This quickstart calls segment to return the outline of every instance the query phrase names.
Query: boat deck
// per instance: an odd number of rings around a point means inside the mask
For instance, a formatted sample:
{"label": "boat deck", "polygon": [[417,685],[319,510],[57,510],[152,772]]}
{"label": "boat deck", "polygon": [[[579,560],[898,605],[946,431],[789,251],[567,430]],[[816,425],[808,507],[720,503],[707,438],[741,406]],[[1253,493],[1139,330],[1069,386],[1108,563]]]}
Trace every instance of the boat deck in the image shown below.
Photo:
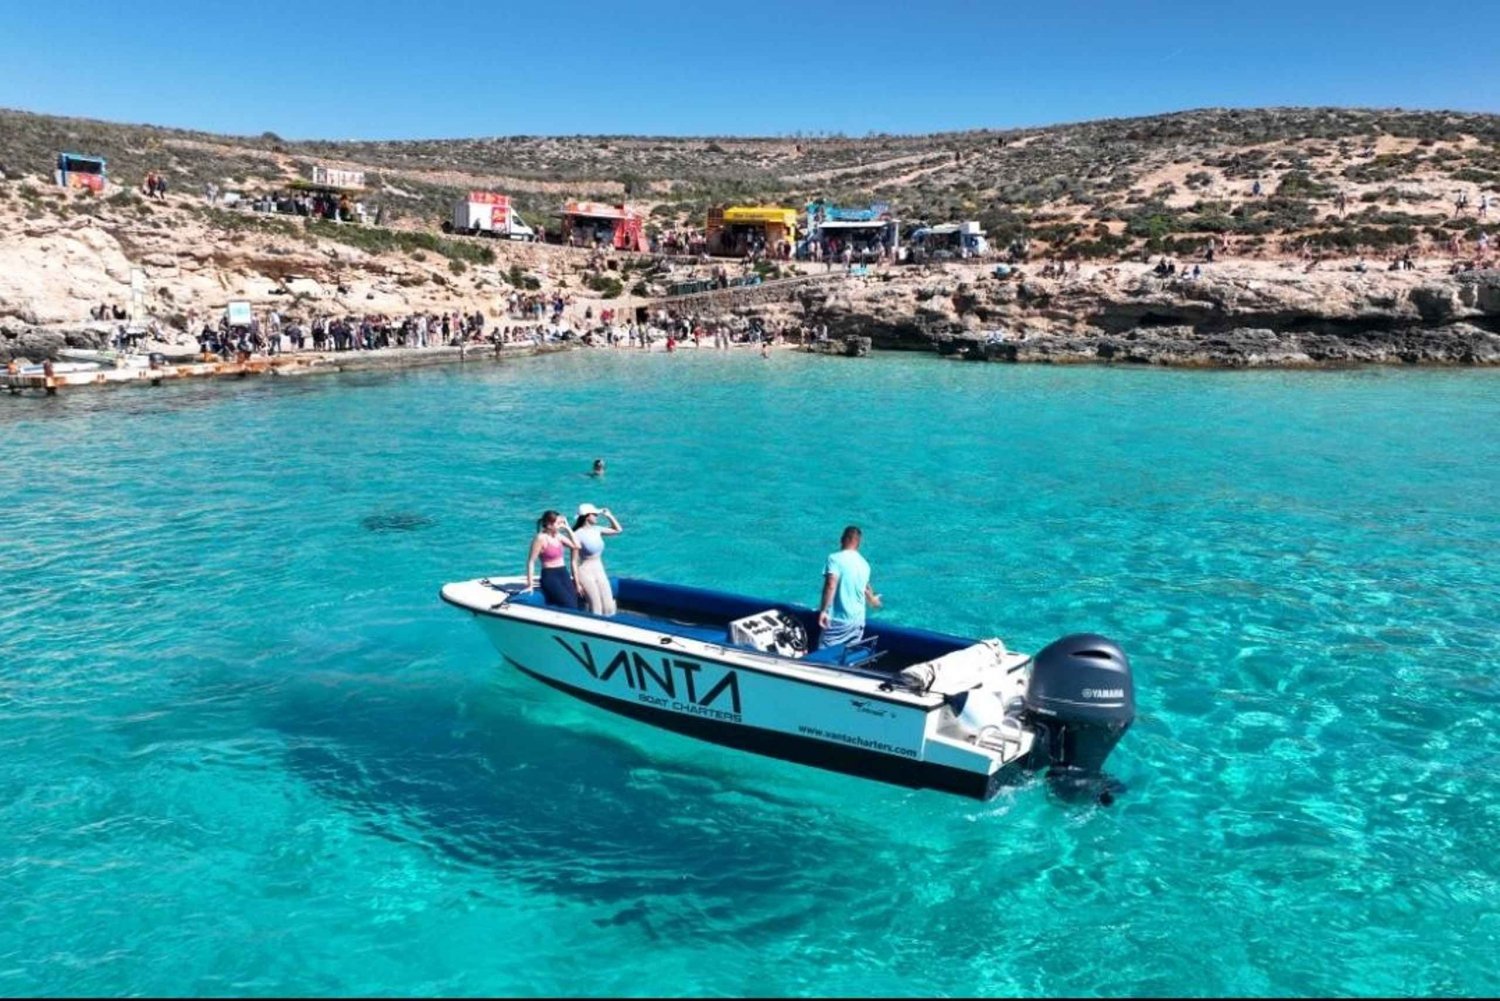
{"label": "boat deck", "polygon": [[[493,594],[500,592],[494,605],[520,605],[583,618],[594,622],[637,627],[734,650],[780,658],[791,663],[829,667],[891,676],[905,667],[971,647],[977,640],[870,620],[860,642],[818,648],[819,630],[816,611],[807,607],[715,591],[622,577],[611,577],[619,611],[612,617],[597,616],[584,609],[575,610],[548,605],[540,590],[527,591],[519,579],[489,579],[479,582]],[[801,625],[808,639],[806,653],[786,655],[733,640],[731,622],[772,611],[784,612]]]}

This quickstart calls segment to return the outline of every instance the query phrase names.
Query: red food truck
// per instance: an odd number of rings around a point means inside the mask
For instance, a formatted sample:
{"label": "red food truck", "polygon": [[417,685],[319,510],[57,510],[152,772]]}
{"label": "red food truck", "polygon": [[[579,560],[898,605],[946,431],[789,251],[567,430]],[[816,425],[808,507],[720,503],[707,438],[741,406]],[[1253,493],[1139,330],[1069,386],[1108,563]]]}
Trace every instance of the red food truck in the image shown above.
{"label": "red food truck", "polygon": [[607,246],[620,250],[643,252],[647,249],[642,218],[623,204],[617,205],[590,202],[570,201],[565,204],[558,214],[561,218],[562,239],[565,244],[583,247]]}

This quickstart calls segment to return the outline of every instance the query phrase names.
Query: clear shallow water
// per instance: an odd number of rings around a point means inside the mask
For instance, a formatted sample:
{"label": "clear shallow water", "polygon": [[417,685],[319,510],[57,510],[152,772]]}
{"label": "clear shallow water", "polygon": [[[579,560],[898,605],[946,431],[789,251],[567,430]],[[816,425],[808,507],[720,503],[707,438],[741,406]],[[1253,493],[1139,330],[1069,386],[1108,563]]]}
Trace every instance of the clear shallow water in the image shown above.
{"label": "clear shallow water", "polygon": [[[0,993],[1446,994],[1500,992],[1500,377],[1487,372],[1209,373],[970,366],[928,359],[730,358],[570,355],[460,371],[191,386],[0,403]],[[1110,762],[1131,789],[1111,810],[1068,808],[1031,786],[986,803],[884,786],[712,747],[607,716],[505,672],[473,623],[436,600],[443,581],[519,570],[540,507],[612,506],[628,528],[607,554],[614,571],[815,601],[822,558],[847,520],[860,522],[889,618],[1038,647],[1065,632],[1092,628],[1120,639],[1135,660],[1141,717]],[[582,475],[595,455],[610,462],[604,484]]]}

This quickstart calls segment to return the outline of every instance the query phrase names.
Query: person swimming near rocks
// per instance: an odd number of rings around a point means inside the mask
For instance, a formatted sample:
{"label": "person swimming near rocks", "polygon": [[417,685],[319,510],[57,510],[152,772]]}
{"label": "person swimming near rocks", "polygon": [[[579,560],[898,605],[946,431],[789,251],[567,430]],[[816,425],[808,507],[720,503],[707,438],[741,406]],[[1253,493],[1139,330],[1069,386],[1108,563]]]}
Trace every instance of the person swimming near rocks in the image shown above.
{"label": "person swimming near rocks", "polygon": [[605,461],[601,458],[596,458],[593,462],[591,469],[588,475],[598,478],[604,478],[605,474]]}

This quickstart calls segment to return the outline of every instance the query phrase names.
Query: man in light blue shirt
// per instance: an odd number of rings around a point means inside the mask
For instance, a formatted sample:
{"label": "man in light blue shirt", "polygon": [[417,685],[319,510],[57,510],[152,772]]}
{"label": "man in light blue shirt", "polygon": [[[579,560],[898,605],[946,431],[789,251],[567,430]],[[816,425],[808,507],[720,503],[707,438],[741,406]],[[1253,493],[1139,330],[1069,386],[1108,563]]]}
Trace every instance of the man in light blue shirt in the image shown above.
{"label": "man in light blue shirt", "polygon": [[841,539],[841,549],[828,557],[825,567],[824,580],[818,618],[820,629],[819,648],[854,643],[862,637],[865,623],[866,604],[878,609],[882,606],[880,597],[869,588],[870,566],[858,551],[862,538],[861,529],[851,525],[844,530]]}

